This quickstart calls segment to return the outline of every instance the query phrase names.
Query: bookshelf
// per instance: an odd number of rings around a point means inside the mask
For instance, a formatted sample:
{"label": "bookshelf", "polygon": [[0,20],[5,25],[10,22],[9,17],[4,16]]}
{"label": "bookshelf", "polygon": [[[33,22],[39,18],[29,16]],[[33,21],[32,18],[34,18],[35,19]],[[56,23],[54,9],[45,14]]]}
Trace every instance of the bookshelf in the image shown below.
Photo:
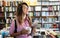
{"label": "bookshelf", "polygon": [[5,26],[5,21],[4,10],[3,12],[4,7],[0,6],[0,29],[4,28]]}
{"label": "bookshelf", "polygon": [[[60,4],[59,6],[59,1],[44,1],[46,2],[42,1],[42,6],[41,4],[42,8],[42,12],[41,10],[42,16],[42,27],[47,29],[52,28],[53,30],[53,28],[52,24],[56,22],[56,21],[60,21],[58,20],[59,16],[58,18],[59,10],[60,6],[59,8]],[[55,30],[60,30],[56,28],[55,28]]]}
{"label": "bookshelf", "polygon": [[[60,17],[59,17],[60,12],[59,12],[60,9],[59,9],[60,7],[59,6],[60,6],[60,4],[59,4],[60,2],[59,1],[51,1],[51,0],[48,1],[45,1],[45,0],[39,1],[39,4],[38,5],[34,6],[35,8],[34,8],[34,14],[38,13],[37,15],[34,16],[35,17],[34,20],[37,19],[39,22],[38,24],[41,24],[41,28],[46,28],[47,30],[48,28],[52,28],[52,24],[55,23],[56,21],[60,21],[59,19]],[[58,30],[57,27],[56,30]],[[39,13],[41,13],[39,14]],[[39,19],[41,19],[39,20]],[[37,17],[38,16],[38,17]]]}
{"label": "bookshelf", "polygon": [[[41,28],[51,28],[53,23],[56,21],[60,21],[60,3],[59,5],[60,2],[58,1],[57,1],[47,0],[49,1],[45,0],[47,1],[43,0],[41,2],[40,0],[36,6],[29,6],[29,11],[28,15],[32,17],[32,22],[34,22],[34,20],[38,20],[40,22],[38,24],[42,25],[41,26]],[[2,11],[4,12],[4,16],[2,16],[0,17],[1,21],[3,18],[7,21],[5,23],[10,25],[13,18],[14,20],[15,16],[15,15],[17,4],[21,2],[19,1],[4,1],[5,4],[3,6],[2,3],[4,2],[0,1],[0,6],[2,6]],[[0,24],[4,24],[2,23],[0,23]]]}

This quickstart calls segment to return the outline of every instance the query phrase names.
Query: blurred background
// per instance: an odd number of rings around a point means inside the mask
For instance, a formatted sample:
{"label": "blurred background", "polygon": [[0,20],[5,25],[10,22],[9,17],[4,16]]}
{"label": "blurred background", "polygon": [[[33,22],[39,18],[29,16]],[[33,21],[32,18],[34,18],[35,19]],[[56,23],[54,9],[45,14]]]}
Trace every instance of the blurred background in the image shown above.
{"label": "blurred background", "polygon": [[[50,38],[52,37],[48,35],[51,34],[52,34],[58,37],[59,38],[60,38],[60,0],[0,0],[0,38],[11,38],[13,37],[10,37],[9,32],[10,25],[12,20],[14,20],[16,15],[15,14],[17,6],[20,2],[26,2],[29,6],[29,11],[28,15],[32,18],[32,22],[34,22],[31,24],[35,24],[37,33],[34,35],[32,35],[33,38]],[[3,36],[4,36],[5,37],[3,37]],[[33,36],[34,36],[35,37],[33,37]]]}

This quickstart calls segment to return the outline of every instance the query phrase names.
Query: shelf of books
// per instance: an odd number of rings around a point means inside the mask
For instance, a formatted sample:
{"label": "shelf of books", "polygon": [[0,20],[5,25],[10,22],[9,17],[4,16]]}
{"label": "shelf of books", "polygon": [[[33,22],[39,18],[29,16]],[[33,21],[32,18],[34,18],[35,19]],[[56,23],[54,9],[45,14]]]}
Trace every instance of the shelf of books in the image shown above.
{"label": "shelf of books", "polygon": [[[35,19],[36,20],[40,23],[37,23],[41,25],[41,28],[51,28],[53,23],[55,23],[55,21],[59,21],[60,17],[60,1],[56,1],[48,0],[50,1],[45,0],[47,1],[41,0],[43,1],[37,2],[39,3],[35,6],[29,6],[29,11],[28,15],[32,17],[32,21],[33,23]],[[1,23],[0,24],[5,24],[1,22],[4,22],[4,21],[5,20],[6,20],[5,23],[9,24],[10,25],[11,24],[11,20],[15,18],[15,15],[17,4],[21,2],[19,1],[12,1],[14,2],[10,1],[0,1],[0,3],[1,9],[0,10],[2,10],[2,12],[5,12],[0,14],[4,15],[2,16],[0,16],[1,21],[0,19],[0,21]],[[5,19],[3,20],[3,17]]]}

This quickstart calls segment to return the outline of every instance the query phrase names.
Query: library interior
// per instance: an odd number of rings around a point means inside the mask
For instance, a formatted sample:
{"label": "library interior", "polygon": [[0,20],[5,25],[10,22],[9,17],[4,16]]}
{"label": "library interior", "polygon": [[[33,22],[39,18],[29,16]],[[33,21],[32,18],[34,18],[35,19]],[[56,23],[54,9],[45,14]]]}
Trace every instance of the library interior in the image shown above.
{"label": "library interior", "polygon": [[[16,14],[16,11],[19,10],[17,8],[19,3],[20,4],[21,2],[24,2],[27,3],[28,6],[28,13],[27,16],[29,16],[31,18],[32,24],[31,24],[33,27],[35,27],[35,30],[36,32],[34,33],[32,32],[32,28],[27,28],[27,30],[31,31],[31,38],[60,38],[60,0],[0,0],[0,38],[14,38],[14,36],[13,37],[10,35],[10,30],[12,30],[13,28],[11,29],[11,27],[14,27],[14,25],[13,26],[10,25],[12,24],[12,20],[14,21],[16,19],[16,16],[17,14]],[[18,38],[18,36],[15,37],[15,38]],[[19,16],[23,18],[22,16]],[[23,19],[19,20],[20,21]],[[22,15],[19,13],[20,15]],[[27,25],[28,23],[26,24]],[[23,5],[22,5],[23,6]],[[19,12],[20,12],[20,11]],[[23,12],[23,11],[22,11]],[[17,25],[18,25],[18,24]],[[26,27],[25,27],[26,28]],[[22,38],[23,38],[23,37]]]}

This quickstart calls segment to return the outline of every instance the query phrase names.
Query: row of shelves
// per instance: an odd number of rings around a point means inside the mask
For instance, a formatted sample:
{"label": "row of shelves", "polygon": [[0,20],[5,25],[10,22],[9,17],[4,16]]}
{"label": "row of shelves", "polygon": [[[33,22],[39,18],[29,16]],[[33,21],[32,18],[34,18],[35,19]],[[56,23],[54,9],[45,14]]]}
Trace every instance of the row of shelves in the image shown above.
{"label": "row of shelves", "polygon": [[[52,23],[58,20],[58,18],[48,18],[50,17],[44,18],[40,17],[38,18],[32,18],[32,22],[34,22],[36,19],[38,22],[39,23]],[[3,18],[5,19],[0,19],[0,21],[1,23],[5,21],[7,22],[5,23],[11,23],[12,18],[11,20],[10,18],[12,17],[9,18],[9,16],[7,19]],[[60,18],[59,17],[59,19],[60,19]]]}
{"label": "row of shelves", "polygon": [[[34,6],[30,6],[28,11],[34,11],[34,8],[35,8],[35,11],[52,11],[53,10],[53,11],[59,11],[59,9],[60,9],[58,4],[58,6],[55,5],[55,6],[50,5],[50,6],[47,7],[47,6],[35,6],[35,7]],[[5,7],[2,7],[2,11],[4,11],[4,9],[5,9],[6,12],[13,11],[14,12],[16,11],[16,7],[6,6]],[[3,8],[5,8],[3,9]],[[33,8],[34,7],[34,8]],[[12,10],[11,10],[12,9]]]}
{"label": "row of shelves", "polygon": [[[0,6],[17,6],[19,2],[20,4],[20,1],[19,1],[0,1]],[[44,1],[40,1],[40,4],[42,2],[42,5],[56,5],[60,5],[59,2],[60,4],[60,1]]]}
{"label": "row of shelves", "polygon": [[[55,11],[53,12],[59,12],[60,8],[59,4],[58,6],[47,6],[49,7],[45,6],[33,6],[29,7],[29,10],[27,11],[31,12],[34,11],[41,12],[42,11],[51,12]],[[10,7],[12,6],[7,7],[9,6],[2,7],[0,6],[1,7],[1,11],[4,12],[4,11],[7,12],[16,12],[16,7]],[[33,7],[34,7],[34,8],[33,9]],[[35,7],[35,10],[34,9]]]}
{"label": "row of shelves", "polygon": [[[59,21],[60,18],[59,17],[60,17],[60,4],[59,4],[60,2],[41,2],[39,4],[41,3],[41,5],[37,5],[37,6],[29,6],[29,10],[28,11],[29,11],[28,15],[32,17],[32,22],[34,22],[36,20],[38,21],[38,24],[41,24],[39,26],[41,25],[41,26],[43,26],[44,28],[51,28],[52,27],[52,25],[55,21]],[[14,19],[15,17],[16,8],[18,3],[20,3],[20,1],[13,1],[13,2],[12,1],[0,1],[0,6],[2,7],[0,9],[2,14],[4,14],[4,15],[2,15],[0,14],[0,19],[2,19],[0,20],[0,24],[9,24],[10,26],[11,22],[12,22],[12,17]],[[5,4],[4,3],[5,3]],[[4,4],[4,5],[3,4]],[[54,4],[54,5],[53,5]],[[3,12],[3,13],[2,12]],[[5,22],[4,22],[5,21]]]}
{"label": "row of shelves", "polygon": [[52,17],[51,16],[53,17],[56,16],[60,16],[60,13],[58,12],[36,12],[32,13],[34,12],[29,12],[28,15],[31,16],[39,16],[44,17],[42,16],[46,17],[44,16],[50,17],[48,16]]}
{"label": "row of shelves", "polygon": [[60,0],[38,0],[38,2],[42,2],[40,1],[45,2],[50,2],[48,1],[53,2],[59,2]]}

